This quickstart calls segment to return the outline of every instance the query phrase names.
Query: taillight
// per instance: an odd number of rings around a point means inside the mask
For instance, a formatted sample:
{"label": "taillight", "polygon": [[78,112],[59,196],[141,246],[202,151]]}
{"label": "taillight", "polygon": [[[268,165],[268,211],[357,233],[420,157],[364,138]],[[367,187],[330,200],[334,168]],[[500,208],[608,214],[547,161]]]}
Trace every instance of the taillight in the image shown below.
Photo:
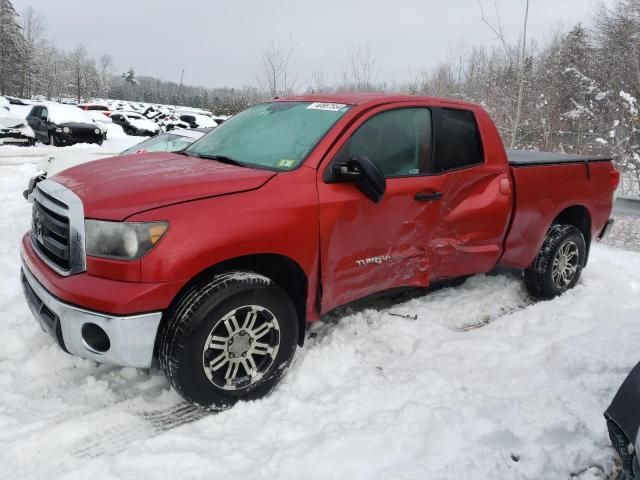
{"label": "taillight", "polygon": [[618,186],[620,181],[620,173],[618,170],[614,169],[610,171],[609,172],[609,181],[614,191]]}

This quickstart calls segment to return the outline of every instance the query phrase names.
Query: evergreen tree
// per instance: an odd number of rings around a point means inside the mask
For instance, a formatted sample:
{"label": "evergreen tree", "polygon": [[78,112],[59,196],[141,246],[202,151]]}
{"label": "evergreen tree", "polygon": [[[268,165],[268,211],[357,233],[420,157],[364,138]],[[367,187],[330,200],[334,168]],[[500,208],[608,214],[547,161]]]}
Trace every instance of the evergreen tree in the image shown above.
{"label": "evergreen tree", "polygon": [[23,40],[21,28],[18,20],[18,16],[12,4],[11,0],[0,0],[0,94],[15,94],[19,87],[21,53],[23,49]]}

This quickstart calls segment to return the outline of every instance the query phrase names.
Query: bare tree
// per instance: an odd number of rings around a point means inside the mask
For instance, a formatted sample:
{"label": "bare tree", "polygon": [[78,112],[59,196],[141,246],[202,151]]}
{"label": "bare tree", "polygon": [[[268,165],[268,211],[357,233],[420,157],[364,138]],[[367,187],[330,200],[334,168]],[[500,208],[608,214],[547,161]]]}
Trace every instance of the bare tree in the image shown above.
{"label": "bare tree", "polygon": [[499,10],[496,1],[494,1],[495,21],[492,21],[487,17],[482,0],[478,0],[481,13],[481,20],[495,35],[497,40],[499,40],[506,55],[509,57],[513,57],[513,48],[507,40],[503,25],[501,19]]}
{"label": "bare tree", "polygon": [[295,89],[295,77],[292,78],[290,70],[291,66],[290,64],[295,48],[291,39],[288,48],[284,48],[272,39],[264,50],[261,52],[258,69],[255,75],[255,79],[258,88],[262,90],[271,97],[290,94]]}
{"label": "bare tree", "polygon": [[102,97],[107,97],[110,86],[111,79],[111,75],[114,68],[112,55],[107,54],[103,54],[99,59],[100,75],[100,89]]}
{"label": "bare tree", "polygon": [[341,89],[346,90],[352,90],[360,92],[365,91],[374,90],[375,73],[374,71],[377,60],[369,45],[363,47],[361,46],[355,47],[350,51],[345,69],[342,75],[342,84]]}
{"label": "bare tree", "polygon": [[86,83],[85,74],[85,65],[87,58],[87,54],[86,47],[82,44],[80,44],[70,53],[69,60],[73,78],[72,82],[75,90],[78,103],[81,103],[85,90]]}
{"label": "bare tree", "polygon": [[[513,116],[513,123],[511,127],[510,144],[510,148],[514,149],[518,136],[518,131],[520,126],[525,78],[525,66],[527,42],[527,31],[529,7],[529,0],[525,0],[525,11],[522,35],[520,42],[519,68],[518,89],[516,100],[515,114]],[[478,0],[481,12],[481,19],[496,36],[503,48],[508,59],[514,58],[515,54],[516,48],[512,47],[506,38],[504,29],[502,24],[499,10],[495,1],[494,4],[496,19],[493,23],[486,16],[482,0]]]}
{"label": "bare tree", "polygon": [[320,93],[329,92],[331,89],[329,85],[326,77],[323,71],[318,69],[312,70],[311,77],[309,83],[309,89],[311,93]]}
{"label": "bare tree", "polygon": [[510,148],[514,149],[516,142],[518,129],[520,125],[520,120],[522,108],[522,103],[524,84],[524,78],[525,60],[527,40],[527,29],[529,6],[529,0],[525,0],[526,4],[521,44],[520,67],[520,73],[515,122],[512,133],[511,139]]}

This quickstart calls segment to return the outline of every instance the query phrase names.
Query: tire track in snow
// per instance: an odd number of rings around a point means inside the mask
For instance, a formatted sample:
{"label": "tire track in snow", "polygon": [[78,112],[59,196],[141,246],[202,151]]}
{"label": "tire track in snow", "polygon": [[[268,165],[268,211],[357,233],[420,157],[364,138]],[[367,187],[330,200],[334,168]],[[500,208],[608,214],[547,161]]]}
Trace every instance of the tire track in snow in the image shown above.
{"label": "tire track in snow", "polygon": [[[120,421],[109,426],[97,434],[92,436],[88,439],[84,438],[69,446],[68,452],[72,455],[79,458],[95,458],[106,455],[113,455],[125,451],[132,442],[150,439],[165,432],[216,413],[218,413],[182,402],[173,406],[156,410],[124,410],[134,418],[124,418]],[[98,425],[101,417],[109,418],[113,412],[98,411],[95,415]]]}

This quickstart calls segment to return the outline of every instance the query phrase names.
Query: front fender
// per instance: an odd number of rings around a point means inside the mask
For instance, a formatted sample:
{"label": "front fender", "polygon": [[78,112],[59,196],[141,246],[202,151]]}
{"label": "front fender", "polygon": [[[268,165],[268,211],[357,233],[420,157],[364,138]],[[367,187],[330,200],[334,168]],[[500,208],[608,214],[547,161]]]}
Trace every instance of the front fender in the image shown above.
{"label": "front fender", "polygon": [[204,270],[224,261],[247,255],[269,253],[282,255],[292,259],[302,268],[308,277],[315,271],[318,261],[318,202],[316,186],[316,171],[307,167],[302,167],[296,171],[278,174],[264,186],[256,190],[187,202],[144,212],[130,217],[129,221],[167,220],[170,224],[169,230],[158,246],[141,260],[141,282],[159,282],[191,279]]}

